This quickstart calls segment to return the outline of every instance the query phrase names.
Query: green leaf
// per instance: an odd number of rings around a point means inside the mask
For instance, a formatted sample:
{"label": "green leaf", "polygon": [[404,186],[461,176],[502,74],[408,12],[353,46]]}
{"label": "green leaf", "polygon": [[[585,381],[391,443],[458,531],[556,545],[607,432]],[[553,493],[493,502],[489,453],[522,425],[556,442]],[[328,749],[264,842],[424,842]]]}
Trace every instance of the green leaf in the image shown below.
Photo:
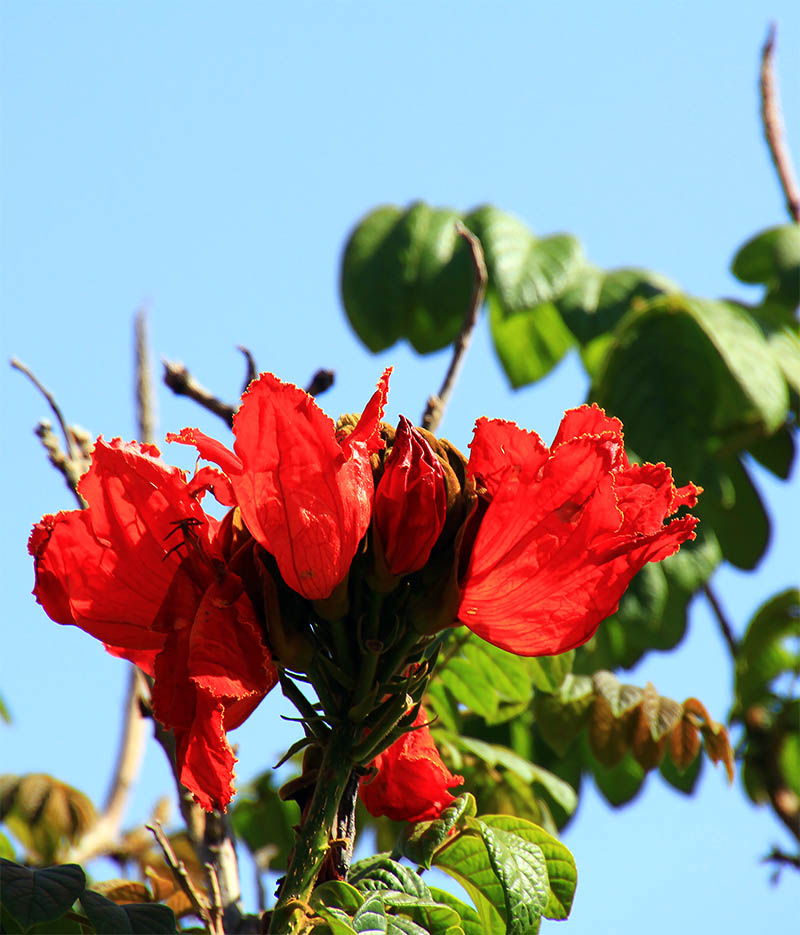
{"label": "green leaf", "polygon": [[460,917],[455,910],[434,900],[432,895],[425,899],[420,898],[396,891],[381,890],[380,895],[386,907],[396,913],[406,915],[426,932],[432,935],[445,935],[460,926]]}
{"label": "green leaf", "polygon": [[87,916],[98,932],[120,935],[171,935],[176,932],[176,924],[173,912],[166,906],[155,903],[136,903],[121,905],[115,903],[98,893],[88,890],[80,896],[81,904]]}
{"label": "green leaf", "polygon": [[568,651],[557,655],[534,657],[526,659],[528,669],[535,687],[541,691],[552,693],[560,688],[568,674],[572,671],[575,655],[575,651]]}
{"label": "green leaf", "polygon": [[771,333],[768,338],[769,345],[779,365],[788,384],[796,393],[800,393],[800,335],[796,321]]}
{"label": "green leaf", "polygon": [[672,467],[679,484],[691,479],[705,485],[703,470],[715,448],[725,444],[729,451],[747,445],[754,435],[769,435],[783,425],[788,409],[788,393],[784,377],[762,332],[747,312],[733,304],[673,295],[656,297],[628,313],[618,327],[616,341],[609,349],[589,395],[625,424],[626,442],[646,461],[664,461]]}
{"label": "green leaf", "polygon": [[542,914],[546,919],[563,920],[569,916],[577,883],[577,870],[573,856],[567,847],[559,840],[537,825],[514,816],[483,816],[484,823],[492,827],[516,834],[530,843],[536,844],[541,850],[545,858],[550,891],[547,903]]}
{"label": "green leaf", "polygon": [[608,803],[614,807],[620,807],[635,798],[641,790],[645,775],[645,771],[629,752],[615,766],[607,767],[594,757],[590,757],[592,772],[597,787]]}
{"label": "green leaf", "polygon": [[341,276],[341,293],[348,319],[361,340],[373,353],[386,348],[405,337],[420,354],[446,347],[458,333],[470,301],[474,282],[474,273],[467,244],[456,232],[457,213],[448,209],[439,210],[417,201],[404,210],[394,206],[380,207],[361,220],[349,238],[343,257]]}
{"label": "green leaf", "polygon": [[83,871],[78,865],[70,864],[40,869],[28,868],[4,859],[0,859],[0,891],[4,908],[24,929],[59,918],[66,912],[85,889],[86,879]]}
{"label": "green leaf", "polygon": [[383,900],[379,893],[373,893],[364,902],[353,917],[352,922],[353,929],[360,935],[374,935],[387,932],[387,918]]}
{"label": "green leaf", "polygon": [[556,306],[551,302],[545,302],[530,308],[507,314],[498,296],[490,292],[488,303],[491,334],[498,357],[513,388],[517,389],[535,382],[548,374],[563,357],[575,341],[564,323]]}
{"label": "green leaf", "polygon": [[778,477],[785,480],[790,476],[795,459],[796,449],[794,434],[791,428],[787,424],[772,435],[759,440],[749,446],[749,452],[760,464]]}
{"label": "green leaf", "polygon": [[392,890],[404,893],[421,899],[430,900],[430,894],[426,884],[414,871],[392,859],[386,854],[379,854],[359,861],[352,866],[349,878],[351,885],[364,894],[374,891]]}
{"label": "green leaf", "polygon": [[565,755],[577,735],[583,730],[589,718],[594,699],[594,691],[591,679],[587,676],[568,675],[558,693],[550,695],[537,693],[534,702],[534,712],[537,726],[543,738],[552,749],[561,756]]}
{"label": "green leaf", "polygon": [[426,869],[430,869],[434,852],[448,840],[452,830],[460,825],[464,818],[475,816],[476,808],[474,796],[469,793],[464,793],[453,801],[450,806],[443,810],[438,819],[413,825],[407,825],[401,837],[399,846],[403,855]]}
{"label": "green leaf", "polygon": [[315,909],[321,906],[336,907],[348,913],[353,913],[359,909],[364,901],[364,896],[352,885],[342,880],[331,880],[322,883],[315,888],[310,899],[310,905]]}
{"label": "green leaf", "polygon": [[762,605],[751,620],[740,645],[735,667],[735,712],[741,716],[750,706],[764,700],[769,693],[771,682],[783,672],[797,673],[800,669],[800,651],[796,640],[800,635],[800,590],[791,587],[777,595]]}
{"label": "green leaf", "polygon": [[504,314],[509,315],[531,308],[558,296],[584,262],[579,242],[570,235],[556,235],[541,239],[534,236],[521,220],[490,205],[484,205],[472,211],[465,219],[465,223],[479,238],[484,251],[489,279],[489,292],[497,297]]}
{"label": "green leaf", "polygon": [[787,787],[800,797],[800,735],[794,733],[785,737],[780,749],[778,760],[780,770]]}
{"label": "green leaf", "polygon": [[499,828],[494,828],[478,819],[491,865],[502,887],[505,900],[505,916],[509,935],[521,935],[534,929],[549,899],[549,885],[546,862],[542,851],[537,844],[525,841],[517,835]]}
{"label": "green leaf", "polygon": [[447,844],[435,854],[433,864],[455,879],[466,891],[475,905],[483,932],[487,935],[506,935],[506,926],[503,914],[505,903],[502,887],[492,868],[485,845],[480,835],[473,832],[467,833],[462,832],[451,838]]}
{"label": "green leaf", "polygon": [[800,229],[797,224],[788,224],[761,232],[742,246],[732,261],[731,270],[741,282],[765,284],[769,295],[775,300],[791,308],[796,308],[800,299]]}
{"label": "green leaf", "polygon": [[289,857],[296,843],[296,836],[293,828],[299,819],[299,810],[296,802],[283,802],[273,784],[273,771],[268,771],[241,790],[231,811],[231,819],[235,832],[245,843],[252,855],[266,846],[274,847],[275,853],[271,860],[271,867],[285,869],[288,864]]}
{"label": "green leaf", "polygon": [[754,485],[746,468],[737,456],[718,461],[716,474],[704,478],[704,493],[695,512],[712,526],[724,557],[736,567],[750,571],[756,566],[766,550],[771,534],[770,519],[759,493]]}
{"label": "green leaf", "polygon": [[326,921],[331,931],[332,935],[354,935],[356,930],[353,927],[351,918],[348,914],[337,908],[321,905],[316,908],[317,913]]}
{"label": "green leaf", "polygon": [[456,911],[460,918],[460,922],[464,935],[483,935],[483,931],[480,918],[474,909],[448,892],[431,886],[431,894],[436,901],[448,906]]}
{"label": "green leaf", "polygon": [[584,346],[612,332],[618,323],[631,308],[659,294],[679,291],[678,287],[665,277],[649,271],[634,269],[619,269],[607,271],[594,267],[586,266],[577,273],[556,302],[563,319],[575,337]]}
{"label": "green leaf", "polygon": [[3,858],[13,862],[15,858],[14,848],[6,835],[0,832],[0,858]]}
{"label": "green leaf", "polygon": [[0,696],[0,719],[7,724],[11,724],[12,720],[9,710],[2,696]]}
{"label": "green leaf", "polygon": [[428,930],[419,925],[407,916],[387,914],[387,935],[429,935]]}
{"label": "green leaf", "polygon": [[[458,652],[449,658],[446,664],[439,669],[437,678],[447,689],[457,702],[464,705],[489,723],[498,723],[517,715],[521,707],[527,707],[533,693],[531,678],[531,661],[499,649],[471,634],[460,642]],[[459,725],[450,717],[451,725],[457,730]]]}
{"label": "green leaf", "polygon": [[692,795],[702,771],[704,758],[698,754],[684,771],[680,771],[669,756],[664,756],[659,765],[659,771],[666,782],[674,788],[686,795]]}
{"label": "green leaf", "polygon": [[538,785],[544,788],[561,807],[570,815],[577,807],[577,797],[572,787],[555,775],[518,755],[505,746],[487,743],[477,738],[450,736],[449,741],[472,753],[491,767],[501,767],[514,773],[530,785]]}

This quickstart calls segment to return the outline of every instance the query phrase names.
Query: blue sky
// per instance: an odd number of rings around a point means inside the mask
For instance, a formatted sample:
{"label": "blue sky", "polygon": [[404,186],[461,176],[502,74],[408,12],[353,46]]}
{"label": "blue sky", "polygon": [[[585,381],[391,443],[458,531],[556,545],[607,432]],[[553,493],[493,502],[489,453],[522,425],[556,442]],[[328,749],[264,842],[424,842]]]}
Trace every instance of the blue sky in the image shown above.
{"label": "blue sky", "polygon": [[[99,435],[133,437],[131,315],[147,302],[155,354],[184,360],[201,381],[233,400],[243,379],[237,343],[251,347],[261,368],[302,385],[320,365],[337,370],[337,386],[320,401],[330,414],[361,409],[384,365],[394,363],[389,415],[418,417],[447,365],[446,353],[420,359],[403,345],[373,357],[360,346],[345,321],[336,289],[343,240],[359,217],[378,204],[423,200],[465,209],[487,201],[518,215],[538,234],[571,231],[600,266],[638,265],[665,273],[695,295],[748,295],[726,270],[736,247],[757,231],[787,219],[761,136],[756,93],[758,55],[770,17],[779,24],[778,66],[791,148],[800,157],[800,87],[792,67],[800,52],[800,10],[791,2],[633,4],[429,2],[47,2],[6,0],[0,13],[0,80],[2,84],[2,348],[25,361],[54,392],[68,417]],[[614,813],[590,790],[567,837],[581,877],[569,933],[596,933],[671,932],[789,932],[797,904],[796,879],[772,889],[759,859],[774,842],[790,845],[776,820],[746,803],[738,785],[729,790],[720,772],[706,769],[697,797],[683,800],[654,777],[636,804]],[[2,368],[5,593],[0,689],[16,717],[12,728],[2,727],[2,772],[51,771],[101,801],[111,768],[125,671],[85,634],[50,623],[30,596],[33,574],[23,544],[40,514],[74,506],[59,476],[48,466],[31,430],[47,409],[22,376]],[[478,415],[514,419],[550,440],[564,409],[582,402],[587,382],[571,356],[542,384],[514,393],[508,390],[482,323],[441,432],[465,448]],[[712,619],[698,601],[688,637],[678,653],[648,657],[631,678],[679,700],[695,694],[722,720],[730,699],[731,672]],[[777,521],[770,550],[753,576],[722,570],[714,582],[739,630],[766,597],[797,581],[796,534],[788,517],[800,515],[797,480],[782,485],[756,470],[757,481]],[[238,733],[241,783],[260,772],[293,738],[271,697]],[[224,438],[219,421],[164,391],[159,393],[160,434],[191,424]],[[130,820],[140,820],[171,781],[156,749],[151,749],[130,808]],[[190,452],[167,445],[166,458],[190,469]]]}

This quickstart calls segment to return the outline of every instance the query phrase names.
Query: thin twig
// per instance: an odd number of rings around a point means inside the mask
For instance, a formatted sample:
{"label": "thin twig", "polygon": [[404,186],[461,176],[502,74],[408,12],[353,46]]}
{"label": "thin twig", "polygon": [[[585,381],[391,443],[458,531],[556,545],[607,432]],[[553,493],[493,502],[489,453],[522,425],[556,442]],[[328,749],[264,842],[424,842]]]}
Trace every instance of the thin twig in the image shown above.
{"label": "thin twig", "polygon": [[29,368],[16,358],[10,358],[10,366],[24,374],[40,392],[48,403],[63,433],[67,455],[70,460],[77,460],[77,454],[74,441],[68,426],[59,407],[50,391],[42,384]]}
{"label": "thin twig", "polygon": [[181,782],[177,766],[174,734],[153,717],[155,740],[164,750],[173,773],[179,800],[179,808],[185,824],[192,847],[201,865],[209,864],[213,866],[220,891],[224,917],[224,928],[229,931],[236,931],[242,917],[240,905],[241,893],[238,862],[229,817],[216,812],[206,813],[194,800],[192,795]]}
{"label": "thin twig", "polygon": [[236,410],[234,406],[224,402],[215,396],[198,382],[181,362],[163,360],[164,369],[163,382],[177,395],[185,395],[225,421],[229,428],[233,426],[233,417]]}
{"label": "thin twig", "polygon": [[462,327],[454,343],[452,359],[438,394],[429,398],[421,424],[427,430],[434,432],[439,425],[459,374],[474,329],[477,323],[479,312],[484,300],[488,277],[484,255],[480,242],[477,237],[462,224],[456,222],[456,233],[467,242],[474,270],[474,285],[469,305],[466,312]]}
{"label": "thin twig", "polygon": [[776,25],[771,23],[762,51],[760,73],[761,115],[764,132],[774,166],[775,166],[790,215],[796,223],[800,223],[800,191],[785,136],[785,129],[780,104],[777,82],[774,70],[774,53],[776,42]]}
{"label": "thin twig", "polygon": [[203,865],[210,880],[211,898],[211,905],[210,910],[213,923],[218,931],[224,932],[224,911],[221,894],[219,880],[215,866],[208,862]]}
{"label": "thin twig", "polygon": [[800,854],[795,855],[787,853],[774,846],[770,853],[765,856],[761,861],[765,863],[774,863],[778,865],[789,865],[800,872]]}
{"label": "thin twig", "polygon": [[246,363],[246,374],[245,381],[243,386],[242,393],[246,391],[249,385],[258,375],[258,369],[254,358],[250,350],[242,344],[236,347],[244,356]]}
{"label": "thin twig", "polygon": [[720,603],[714,592],[708,583],[703,586],[703,591],[710,604],[732,656],[735,660],[738,652],[738,643],[736,639],[732,628]]}
{"label": "thin twig", "polygon": [[141,442],[151,444],[155,443],[155,408],[150,359],[150,353],[147,329],[147,309],[143,307],[137,313],[135,317],[135,390],[136,412],[138,431],[138,437]]}
{"label": "thin twig", "polygon": [[10,358],[10,366],[25,375],[44,397],[55,416],[64,437],[66,453],[62,449],[49,421],[43,420],[37,425],[35,432],[46,451],[50,462],[63,476],[68,487],[75,497],[80,508],[85,508],[87,504],[78,491],[78,484],[89,463],[88,453],[90,446],[82,430],[68,426],[59,406],[52,395],[27,366],[15,358]]}
{"label": "thin twig", "polygon": [[103,810],[95,824],[69,853],[67,857],[68,862],[81,863],[114,849],[129,796],[140,770],[145,747],[147,721],[142,712],[141,699],[148,691],[143,675],[131,664],[123,716],[123,726],[116,764]]}
{"label": "thin twig", "polygon": [[189,899],[196,914],[202,919],[207,932],[211,935],[225,935],[224,931],[218,926],[210,911],[207,899],[198,892],[191,879],[183,862],[176,856],[168,839],[164,833],[160,823],[156,822],[144,826],[153,833],[164,855],[165,860],[177,883]]}

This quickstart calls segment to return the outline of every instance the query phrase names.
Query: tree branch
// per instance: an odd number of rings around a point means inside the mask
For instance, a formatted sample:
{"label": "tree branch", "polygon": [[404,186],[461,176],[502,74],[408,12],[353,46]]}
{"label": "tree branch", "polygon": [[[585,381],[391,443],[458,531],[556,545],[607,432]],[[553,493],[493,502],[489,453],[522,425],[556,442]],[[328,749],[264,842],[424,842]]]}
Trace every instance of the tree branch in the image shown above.
{"label": "tree branch", "polygon": [[488,276],[483,251],[479,239],[461,223],[456,221],[456,233],[467,242],[474,270],[474,281],[472,294],[461,329],[454,343],[452,359],[438,394],[429,398],[421,423],[422,427],[432,432],[438,428],[457,379],[475,327],[477,323],[479,312],[484,300]]}
{"label": "tree branch", "polygon": [[776,42],[776,25],[772,23],[762,50],[760,73],[761,114],[764,133],[773,163],[777,172],[789,214],[796,223],[800,223],[800,191],[785,136],[785,129],[780,104],[777,82],[774,71],[774,53]]}
{"label": "tree branch", "polygon": [[218,416],[231,428],[233,424],[233,419],[235,408],[219,399],[199,383],[182,363],[173,361],[163,360],[164,369],[163,382],[177,395],[183,395],[187,396],[209,411]]}
{"label": "tree branch", "polygon": [[731,653],[732,658],[735,660],[738,652],[738,643],[734,635],[733,630],[718,599],[708,583],[703,585],[703,591],[709,603],[718,622],[723,636]]}
{"label": "tree branch", "polygon": [[28,367],[15,358],[10,358],[10,365],[28,378],[44,397],[56,418],[64,438],[66,454],[62,449],[48,420],[41,420],[34,431],[47,452],[49,461],[62,475],[77,501],[80,508],[86,508],[86,503],[78,491],[78,482],[88,468],[90,443],[89,435],[73,426],[68,426],[60,408],[54,398]]}

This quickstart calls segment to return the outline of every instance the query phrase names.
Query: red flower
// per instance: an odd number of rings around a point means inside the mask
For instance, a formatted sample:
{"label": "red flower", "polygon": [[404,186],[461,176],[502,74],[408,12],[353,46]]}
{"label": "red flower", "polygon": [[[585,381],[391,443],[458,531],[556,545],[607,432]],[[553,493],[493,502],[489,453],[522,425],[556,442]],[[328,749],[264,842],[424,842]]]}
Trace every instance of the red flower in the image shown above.
{"label": "red flower", "polygon": [[89,508],[45,517],[33,530],[28,547],[35,560],[35,595],[50,617],[58,623],[75,625],[104,642],[108,651],[136,663],[154,678],[152,697],[155,717],[175,732],[180,779],[205,809],[225,808],[231,797],[234,757],[224,733],[243,721],[275,683],[277,676],[260,633],[260,626],[240,577],[227,565],[219,542],[225,527],[203,512],[199,500],[207,487],[214,486],[225,501],[226,480],[210,468],[200,472],[188,484],[182,472],[159,461],[156,447],[113,440],[109,445],[102,438],[97,441],[90,468],[79,484]]}
{"label": "red flower", "polygon": [[368,811],[375,817],[386,816],[393,820],[415,822],[437,818],[454,799],[448,790],[463,783],[463,777],[451,774],[443,763],[427,726],[428,717],[421,706],[412,729],[400,737],[385,751],[377,756],[369,765],[378,771],[360,782],[360,795]]}
{"label": "red flower", "polygon": [[446,492],[442,465],[426,440],[411,424],[407,418],[401,416],[394,443],[375,493],[375,522],[390,572],[394,575],[410,574],[424,566],[443,528],[446,512]]}
{"label": "red flower", "polygon": [[625,453],[621,423],[595,406],[585,406],[566,412],[552,447],[548,449],[536,434],[523,431],[513,423],[480,419],[476,425],[468,469],[486,487],[486,509],[480,523],[463,580],[458,617],[477,635],[495,645],[519,655],[545,655],[563,652],[581,645],[593,635],[601,621],[614,612],[632,577],[648,562],[661,560],[674,553],[685,540],[694,539],[697,520],[689,515],[663,523],[682,506],[693,506],[701,489],[692,484],[675,489],[670,469],[663,464],[630,465]]}
{"label": "red flower", "polygon": [[168,435],[168,440],[195,445],[202,457],[218,464],[228,476],[245,523],[256,540],[275,557],[284,581],[307,599],[326,599],[344,579],[370,521],[374,489],[370,456],[385,445],[380,436],[380,420],[386,400],[390,370],[386,370],[355,429],[339,443],[333,423],[304,391],[265,372],[251,384],[234,419],[234,452],[195,429],[185,429],[178,435]]}

